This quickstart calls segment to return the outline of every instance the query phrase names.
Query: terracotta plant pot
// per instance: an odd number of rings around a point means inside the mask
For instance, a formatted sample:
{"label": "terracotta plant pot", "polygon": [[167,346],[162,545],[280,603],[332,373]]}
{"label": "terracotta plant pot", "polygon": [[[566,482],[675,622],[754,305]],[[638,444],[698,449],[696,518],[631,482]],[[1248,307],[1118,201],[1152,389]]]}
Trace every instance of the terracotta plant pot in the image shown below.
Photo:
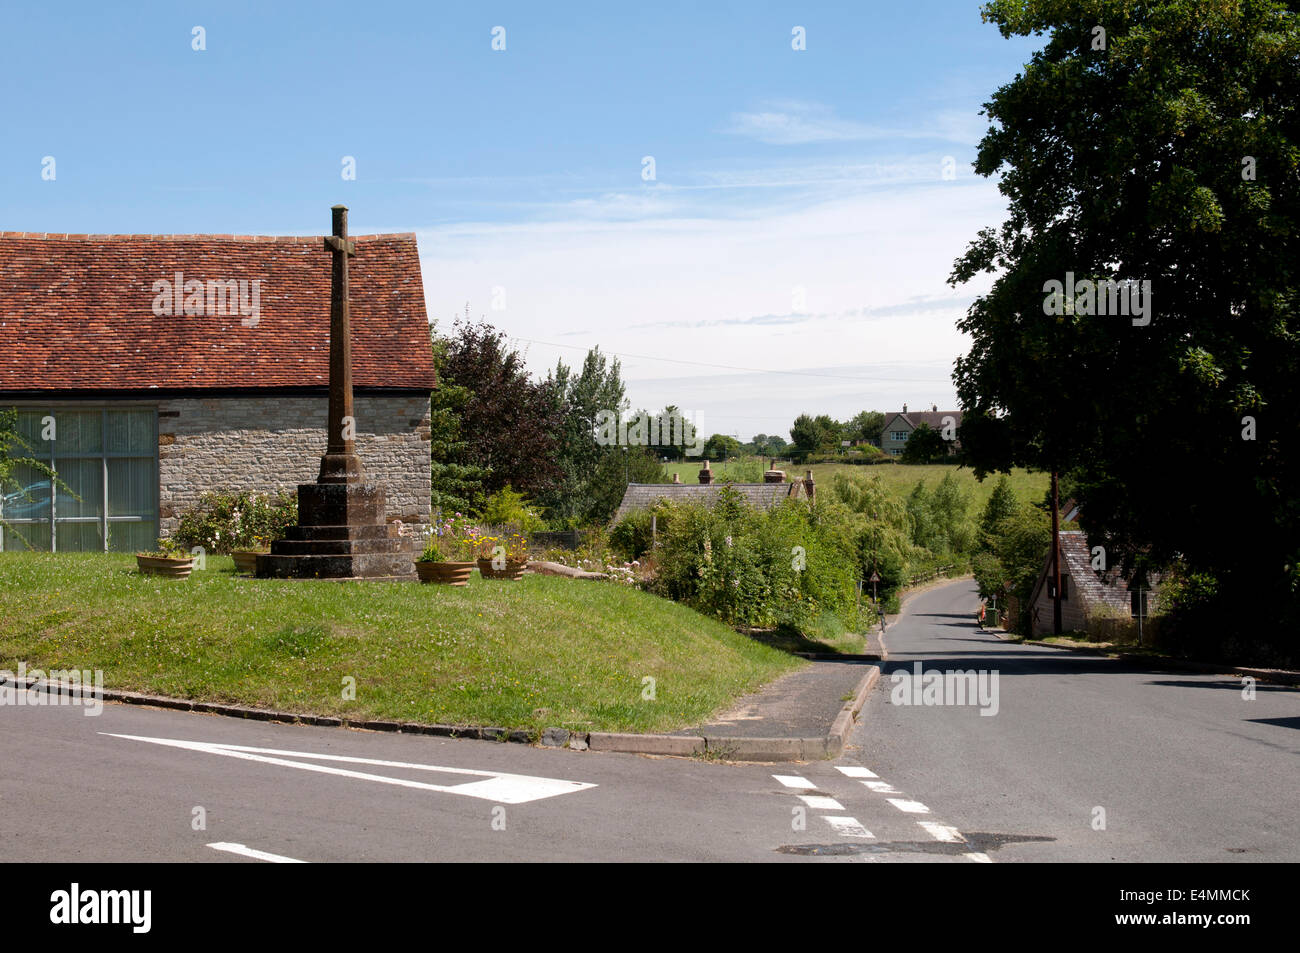
{"label": "terracotta plant pot", "polygon": [[473,561],[461,562],[446,561],[432,562],[424,562],[416,561],[415,566],[420,583],[434,583],[455,586],[465,586],[475,565]]}
{"label": "terracotta plant pot", "polygon": [[194,563],[194,557],[175,558],[137,554],[137,565],[140,572],[146,574],[154,574],[174,578],[187,578],[191,573]]}
{"label": "terracotta plant pot", "polygon": [[484,578],[510,580],[517,581],[521,579],[527,564],[527,560],[507,560],[503,569],[494,569],[492,559],[479,558],[476,563],[480,573]]}
{"label": "terracotta plant pot", "polygon": [[265,554],[270,550],[261,550],[259,551],[237,551],[231,553],[237,571],[242,573],[255,574],[256,570],[256,557],[260,554]]}

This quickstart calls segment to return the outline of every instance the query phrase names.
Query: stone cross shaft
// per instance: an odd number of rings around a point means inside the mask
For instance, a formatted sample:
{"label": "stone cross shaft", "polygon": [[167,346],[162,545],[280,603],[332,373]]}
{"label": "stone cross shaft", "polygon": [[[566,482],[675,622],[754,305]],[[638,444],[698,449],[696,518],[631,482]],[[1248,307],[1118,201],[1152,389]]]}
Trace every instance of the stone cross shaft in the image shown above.
{"label": "stone cross shaft", "polygon": [[355,447],[355,420],[353,405],[348,259],[356,254],[355,243],[347,238],[347,207],[337,204],[332,209],[332,235],[325,237],[324,246],[332,255],[329,406],[326,451],[322,459],[317,483],[362,483],[366,477]]}

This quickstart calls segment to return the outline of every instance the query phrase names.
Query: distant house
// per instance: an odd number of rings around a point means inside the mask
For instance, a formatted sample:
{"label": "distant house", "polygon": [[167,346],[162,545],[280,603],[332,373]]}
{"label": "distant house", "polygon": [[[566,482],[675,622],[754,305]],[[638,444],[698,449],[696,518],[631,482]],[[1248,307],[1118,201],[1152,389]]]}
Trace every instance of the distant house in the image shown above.
{"label": "distant house", "polygon": [[[1129,590],[1128,585],[1114,566],[1101,572],[1093,569],[1093,557],[1085,534],[1081,531],[1061,531],[1060,536],[1061,559],[1060,568],[1062,596],[1062,631],[1088,631],[1090,617],[1099,613],[1131,619],[1137,616],[1137,592]],[[1051,555],[1049,551],[1030,597],[1030,613],[1031,633],[1036,636],[1053,634],[1054,614],[1051,581]],[[1144,589],[1142,595],[1149,614],[1160,580],[1159,575],[1153,575],[1149,581],[1153,588]]]}
{"label": "distant house", "polygon": [[[924,422],[933,430],[943,432],[949,427],[953,428],[952,433],[961,423],[962,411],[939,411],[937,405],[932,405],[931,411],[910,411],[905,403],[901,412],[886,416],[886,421],[881,433],[880,447],[887,455],[896,456],[901,455],[912,432]],[[960,445],[955,439],[950,450],[955,451]]]}
{"label": "distant house", "polygon": [[809,470],[806,479],[787,482],[785,472],[773,468],[764,473],[764,483],[714,483],[712,470],[707,459],[699,473],[699,482],[695,484],[680,483],[675,473],[673,484],[629,484],[622,501],[612,520],[616,524],[631,513],[652,508],[659,500],[704,502],[709,505],[716,501],[722,488],[727,485],[740,493],[753,506],[760,509],[769,509],[786,499],[814,499],[815,485]]}

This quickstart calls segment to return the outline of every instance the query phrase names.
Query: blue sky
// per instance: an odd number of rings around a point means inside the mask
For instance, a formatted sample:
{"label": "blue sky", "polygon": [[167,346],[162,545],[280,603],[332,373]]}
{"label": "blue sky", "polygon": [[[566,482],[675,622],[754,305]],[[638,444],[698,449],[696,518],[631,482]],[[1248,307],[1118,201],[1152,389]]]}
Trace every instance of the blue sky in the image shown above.
{"label": "blue sky", "polygon": [[[632,402],[654,408],[672,402],[697,413],[705,432],[784,432],[799,411],[848,416],[860,409],[954,403],[951,362],[965,347],[954,325],[977,288],[951,289],[944,283],[954,259],[979,227],[999,223],[1004,206],[992,183],[972,176],[969,165],[986,122],[977,113],[991,91],[1014,76],[1037,43],[1003,40],[970,0],[922,0],[908,4],[660,3],[649,4],[211,3],[8,5],[0,16],[5,121],[0,141],[0,229],[54,232],[311,234],[327,231],[330,204],[350,205],[352,232],[417,232],[429,311],[444,325],[467,306],[516,338],[539,373],[560,358],[574,364],[592,344],[622,354]],[[356,180],[341,178],[344,155],[355,157]],[[805,28],[806,50],[790,48],[795,26]],[[204,27],[206,50],[192,49],[194,26]],[[55,159],[55,180],[40,177],[45,156]],[[505,29],[505,51],[491,49],[496,26]],[[944,157],[953,157],[955,178],[942,178]]]}

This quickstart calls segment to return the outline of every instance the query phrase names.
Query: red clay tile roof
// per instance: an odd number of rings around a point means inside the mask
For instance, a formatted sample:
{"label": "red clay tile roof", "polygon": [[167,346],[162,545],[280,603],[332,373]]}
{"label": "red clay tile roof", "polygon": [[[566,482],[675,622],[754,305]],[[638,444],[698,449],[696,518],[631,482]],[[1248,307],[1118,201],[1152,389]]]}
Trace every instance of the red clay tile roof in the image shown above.
{"label": "red clay tile roof", "polygon": [[[209,235],[64,235],[0,232],[0,391],[180,389],[219,389],[328,386],[331,260],[320,236],[296,237]],[[417,247],[413,234],[356,236],[356,256],[349,261],[354,386],[430,390],[435,380]],[[174,281],[175,272],[201,281],[260,280],[260,312],[256,326],[245,327],[237,309],[233,316],[154,315],[154,281]]]}

